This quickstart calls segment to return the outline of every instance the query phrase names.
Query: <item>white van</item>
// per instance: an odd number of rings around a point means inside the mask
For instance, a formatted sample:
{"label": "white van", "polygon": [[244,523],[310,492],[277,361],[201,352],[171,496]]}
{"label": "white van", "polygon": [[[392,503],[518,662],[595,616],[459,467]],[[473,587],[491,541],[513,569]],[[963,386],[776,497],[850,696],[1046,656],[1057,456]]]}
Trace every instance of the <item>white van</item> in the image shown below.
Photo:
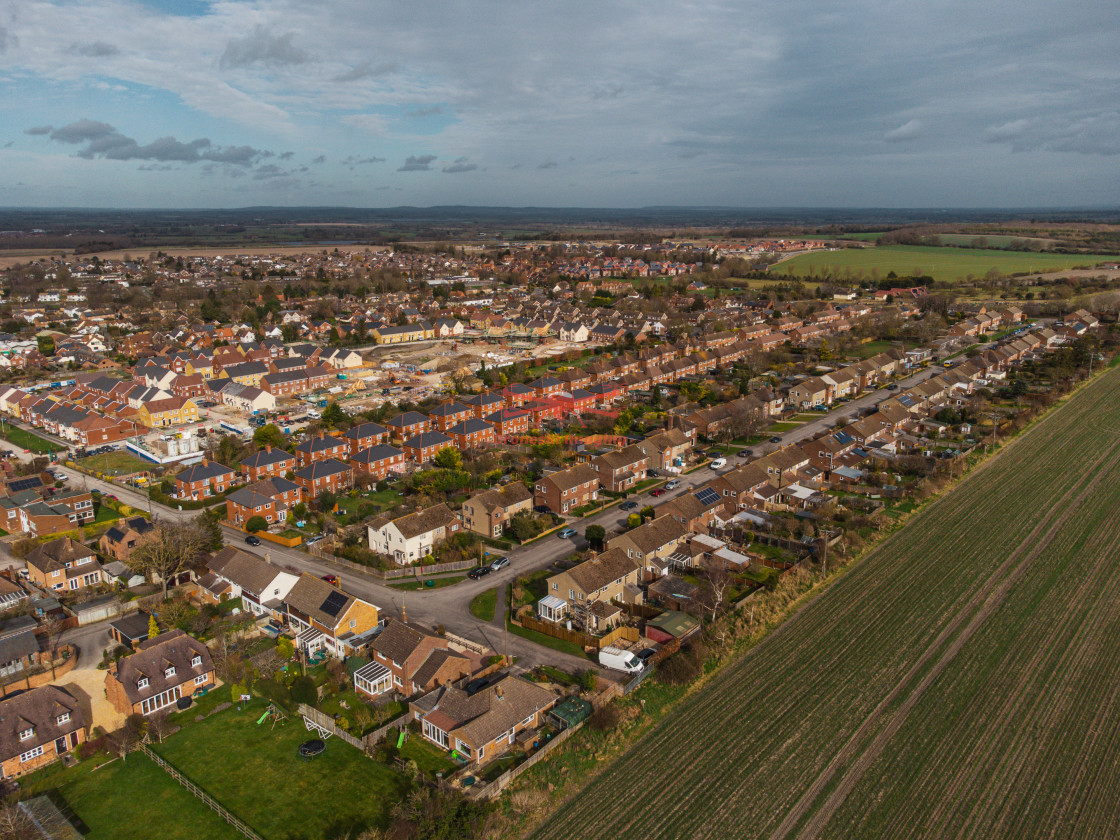
{"label": "white van", "polygon": [[727,462],[725,458],[717,458],[711,462],[710,467],[715,470],[721,469],[725,466]]}
{"label": "white van", "polygon": [[641,660],[632,653],[613,647],[603,647],[599,653],[599,664],[607,668],[633,674],[642,671],[644,666]]}

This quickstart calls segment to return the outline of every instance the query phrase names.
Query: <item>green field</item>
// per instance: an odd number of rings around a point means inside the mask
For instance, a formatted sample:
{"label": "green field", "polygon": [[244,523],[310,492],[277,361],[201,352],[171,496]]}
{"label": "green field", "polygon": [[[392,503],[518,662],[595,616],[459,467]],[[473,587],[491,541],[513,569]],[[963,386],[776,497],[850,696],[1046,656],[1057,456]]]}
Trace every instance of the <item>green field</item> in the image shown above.
{"label": "green field", "polygon": [[497,588],[492,588],[484,591],[475,596],[471,601],[469,605],[469,610],[474,617],[486,622],[493,621],[496,608],[497,594]]}
{"label": "green field", "polygon": [[141,459],[123,450],[106,453],[81,459],[77,463],[85,469],[99,473],[107,473],[115,475],[128,475],[153,469],[156,465]]}
{"label": "green field", "polygon": [[1116,257],[1079,255],[1041,254],[982,249],[893,245],[880,247],[855,248],[838,251],[820,251],[802,254],[776,264],[771,269],[771,274],[811,277],[832,274],[839,278],[877,275],[881,279],[893,270],[899,277],[928,275],[943,281],[962,280],[971,275],[980,279],[992,268],[1006,274],[1029,272],[1045,272],[1078,267],[1091,267],[1101,262],[1114,261]]}
{"label": "green field", "polygon": [[549,813],[536,838],[893,838],[1100,838],[1120,836],[1120,761],[1120,694],[1116,680],[1116,637],[1120,629],[1120,433],[1114,410],[1120,399],[1120,369],[1113,368],[1089,385],[944,496],[915,513],[908,523],[774,633],[684,702],[578,795]]}
{"label": "green field", "polygon": [[29,450],[34,453],[49,453],[63,451],[66,447],[25,430],[7,425],[0,436],[21,449]]}

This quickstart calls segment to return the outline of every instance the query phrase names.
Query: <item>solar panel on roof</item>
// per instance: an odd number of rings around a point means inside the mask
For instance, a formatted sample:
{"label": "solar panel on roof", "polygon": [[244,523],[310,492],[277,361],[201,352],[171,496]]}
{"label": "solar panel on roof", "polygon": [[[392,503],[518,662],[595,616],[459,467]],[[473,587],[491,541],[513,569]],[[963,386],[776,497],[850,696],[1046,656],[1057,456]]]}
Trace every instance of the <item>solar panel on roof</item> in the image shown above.
{"label": "solar panel on roof", "polygon": [[42,486],[42,482],[38,476],[16,480],[9,483],[9,488],[11,492],[19,492],[24,490],[36,488]]}
{"label": "solar panel on roof", "polygon": [[697,491],[694,496],[701,504],[706,506],[718,503],[721,500],[717,492],[710,488],[706,487]]}
{"label": "solar panel on roof", "polygon": [[326,598],[320,608],[325,613],[333,617],[337,617],[342,608],[346,605],[347,596],[340,592],[332,592]]}

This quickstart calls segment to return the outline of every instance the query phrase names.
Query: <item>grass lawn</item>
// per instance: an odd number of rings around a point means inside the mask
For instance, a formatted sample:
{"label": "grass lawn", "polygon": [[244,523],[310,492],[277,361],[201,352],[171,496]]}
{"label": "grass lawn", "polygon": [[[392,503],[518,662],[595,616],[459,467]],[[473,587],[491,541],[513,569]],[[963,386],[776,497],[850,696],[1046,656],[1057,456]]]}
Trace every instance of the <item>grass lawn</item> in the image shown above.
{"label": "grass lawn", "polygon": [[465,575],[454,575],[454,576],[434,578],[427,577],[422,580],[410,580],[400,583],[392,583],[388,585],[392,588],[403,590],[407,590],[436,589],[456,584],[466,579]]}
{"label": "grass lawn", "polygon": [[256,725],[267,704],[258,699],[239,712],[235,707],[193,725],[154,749],[191,780],[269,840],[332,840],[349,832],[355,835],[369,825],[384,826],[389,808],[408,792],[409,783],[401,774],[364,756],[360,751],[337,739],[328,740],[325,753],[308,762],[297,755],[298,745],[312,737],[299,718],[291,716],[274,728],[267,722]]}
{"label": "grass lawn", "polygon": [[[121,518],[122,514],[108,505],[104,504],[98,504],[96,509],[95,518],[93,522],[94,525],[117,520]],[[139,515],[141,511],[134,511],[133,515]]]}
{"label": "grass lawn", "polygon": [[143,472],[151,469],[156,465],[145,461],[125,451],[115,451],[107,453],[83,458],[76,462],[82,467],[93,472],[108,473],[126,475],[138,472]]}
{"label": "grass lawn", "polygon": [[648,478],[636,483],[631,490],[634,493],[639,493],[665,480],[661,478]]}
{"label": "grass lawn", "polygon": [[578,644],[554,637],[514,624],[507,618],[507,629],[513,634],[547,648],[580,657],[586,657],[583,647]]}
{"label": "grass lawn", "polygon": [[776,422],[769,427],[768,431],[774,433],[782,433],[799,428],[803,424],[798,422]]}
{"label": "grass lawn", "polygon": [[425,740],[418,733],[410,733],[407,741],[400,750],[399,755],[404,761],[412,760],[416,762],[420,770],[426,775],[433,778],[439,773],[446,774],[456,767],[455,763],[448,757],[444,751]]}
{"label": "grass lawn", "polygon": [[242,836],[142,753],[134,753],[125,761],[115,760],[98,767],[104,756],[89,759],[70,769],[56,764],[21,781],[23,791],[34,794],[55,790],[80,821],[88,827],[87,840],[148,840],[154,836],[153,827],[158,825],[158,836],[163,840],[193,840],[204,837],[214,840],[237,840]]}
{"label": "grass lawn", "polygon": [[17,447],[30,450],[37,453],[46,453],[62,451],[65,447],[22,429],[6,426],[6,430],[1,436]]}
{"label": "grass lawn", "polygon": [[470,612],[474,617],[484,621],[489,622],[493,620],[496,608],[497,592],[497,588],[491,588],[480,593],[472,599],[469,605]]}
{"label": "grass lawn", "polygon": [[807,253],[793,257],[774,266],[770,272],[777,275],[798,276],[822,275],[831,272],[842,275],[848,272],[854,277],[861,275],[870,276],[874,270],[884,277],[892,269],[901,276],[929,275],[938,280],[964,280],[970,275],[979,279],[993,268],[1005,274],[1043,272],[1079,267],[1090,268],[1109,259],[1105,256],[1015,252],[992,249],[892,245],[888,246]]}

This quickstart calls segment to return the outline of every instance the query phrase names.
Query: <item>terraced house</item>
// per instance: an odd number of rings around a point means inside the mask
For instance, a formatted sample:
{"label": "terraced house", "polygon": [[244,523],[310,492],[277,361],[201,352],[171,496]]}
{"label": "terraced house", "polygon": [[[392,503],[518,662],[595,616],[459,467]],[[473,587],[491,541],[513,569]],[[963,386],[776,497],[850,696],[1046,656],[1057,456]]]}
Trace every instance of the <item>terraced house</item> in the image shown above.
{"label": "terraced house", "polygon": [[145,425],[151,428],[175,426],[198,422],[198,409],[196,405],[190,398],[178,396],[171,396],[163,399],[158,399],[143,403],[138,408],[138,419]]}
{"label": "terraced house", "polygon": [[408,565],[434,553],[435,547],[463,528],[463,522],[444,503],[394,519],[389,519],[386,515],[367,525],[369,546],[371,550],[391,558],[400,565]]}

